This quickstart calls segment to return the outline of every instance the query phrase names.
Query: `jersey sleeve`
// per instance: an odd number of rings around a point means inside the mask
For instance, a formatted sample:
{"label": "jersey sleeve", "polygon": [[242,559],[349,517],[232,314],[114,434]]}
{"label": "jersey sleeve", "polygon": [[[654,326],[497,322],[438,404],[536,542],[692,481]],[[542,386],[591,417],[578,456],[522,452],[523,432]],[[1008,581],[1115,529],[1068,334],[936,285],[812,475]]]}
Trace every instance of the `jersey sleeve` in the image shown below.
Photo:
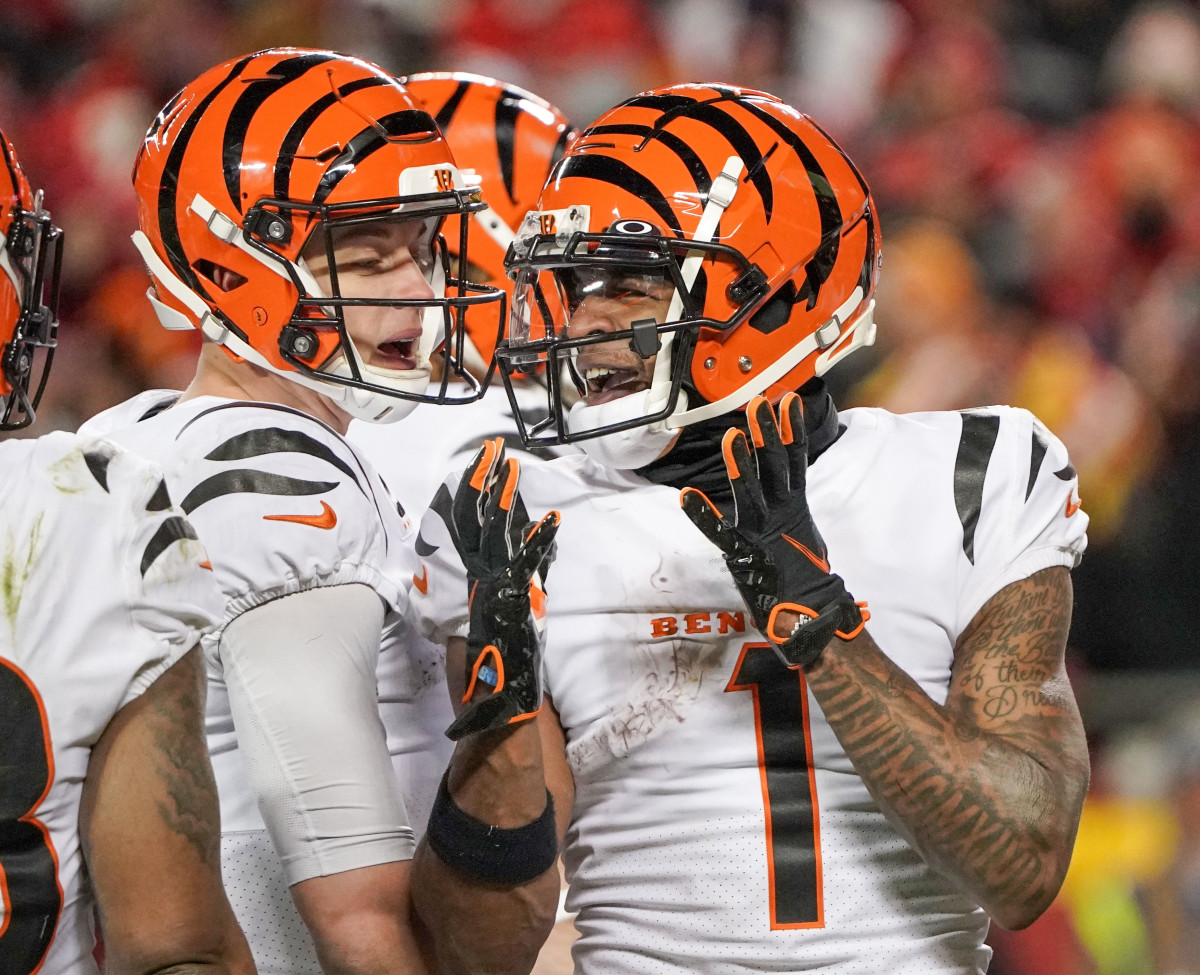
{"label": "jersey sleeve", "polygon": [[432,642],[444,645],[451,636],[466,636],[469,622],[467,575],[453,540],[451,509],[454,495],[462,476],[460,472],[450,476],[437,490],[421,521],[414,548],[419,562],[413,577],[411,596],[411,617],[416,629]]}
{"label": "jersey sleeve", "polygon": [[201,413],[178,433],[181,462],[174,482],[179,502],[208,549],[215,576],[226,600],[221,627],[250,609],[280,597],[318,587],[363,583],[376,591],[388,606],[403,614],[407,605],[406,583],[412,568],[405,551],[411,530],[379,478],[335,432],[311,418],[295,412],[241,405]]}
{"label": "jersey sleeve", "polygon": [[91,439],[83,443],[82,453],[88,466],[117,510],[106,515],[123,528],[117,532],[119,572],[124,577],[127,596],[126,610],[132,625],[131,643],[139,648],[139,661],[120,704],[124,706],[144,692],[156,679],[202,639],[218,623],[224,601],[208,566],[206,551],[180,508],[174,505],[159,467],[103,439]]}
{"label": "jersey sleeve", "polygon": [[1080,506],[1077,474],[1061,441],[1027,410],[994,406],[986,410],[964,412],[954,477],[955,504],[963,527],[963,548],[960,563],[958,629],[960,633],[986,602],[1002,588],[1052,566],[1076,567],[1085,549],[1088,517]]}

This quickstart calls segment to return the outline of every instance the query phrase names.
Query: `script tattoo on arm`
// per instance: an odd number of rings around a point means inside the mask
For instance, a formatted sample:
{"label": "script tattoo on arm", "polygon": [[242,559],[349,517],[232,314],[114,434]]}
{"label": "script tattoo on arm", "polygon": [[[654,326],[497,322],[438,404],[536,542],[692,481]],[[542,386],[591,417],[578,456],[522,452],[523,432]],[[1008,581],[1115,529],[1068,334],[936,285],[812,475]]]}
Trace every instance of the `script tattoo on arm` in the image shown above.
{"label": "script tattoo on arm", "polygon": [[835,642],[807,671],[807,681],[834,732],[876,801],[930,864],[952,878],[1003,926],[1018,929],[1035,921],[1054,898],[1066,873],[1088,781],[1088,757],[1082,724],[1065,671],[1064,654],[1073,600],[1068,570],[1054,566],[1002,589],[981,609],[957,641],[947,702],[940,706],[882,652],[866,631],[848,644]]}

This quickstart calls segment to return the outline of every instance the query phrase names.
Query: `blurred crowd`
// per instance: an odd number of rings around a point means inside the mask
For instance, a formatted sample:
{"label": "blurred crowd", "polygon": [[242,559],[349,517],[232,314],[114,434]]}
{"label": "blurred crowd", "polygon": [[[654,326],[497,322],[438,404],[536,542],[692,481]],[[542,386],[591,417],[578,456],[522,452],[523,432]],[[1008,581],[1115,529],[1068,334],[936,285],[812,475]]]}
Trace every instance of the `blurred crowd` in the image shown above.
{"label": "blurred crowd", "polygon": [[[839,403],[911,411],[1008,403],[1029,408],[1066,442],[1079,473],[1083,503],[1091,518],[1089,553],[1076,574],[1076,620],[1071,642],[1081,685],[1146,672],[1200,673],[1200,629],[1190,625],[1200,586],[1200,422],[1200,10],[1182,2],[1111,0],[5,0],[0,7],[0,122],[67,235],[60,355],[40,430],[66,428],[143,388],[186,383],[197,337],[159,329],[142,295],[147,283],[129,239],[137,214],[128,174],[143,132],[159,107],[185,82],[224,58],[276,44],[329,47],[365,56],[398,73],[438,69],[472,70],[522,85],[550,99],[580,124],[640,89],[682,81],[724,81],[771,91],[817,118],[845,147],[873,185],[884,234],[884,267],[878,297],[879,344],[831,374]],[[997,943],[999,975],[1200,973],[1200,714],[1181,704],[1158,722],[1115,735],[1095,726],[1097,779],[1072,876],[1058,905],[1028,936]],[[1137,749],[1157,758],[1158,778],[1148,774]]]}

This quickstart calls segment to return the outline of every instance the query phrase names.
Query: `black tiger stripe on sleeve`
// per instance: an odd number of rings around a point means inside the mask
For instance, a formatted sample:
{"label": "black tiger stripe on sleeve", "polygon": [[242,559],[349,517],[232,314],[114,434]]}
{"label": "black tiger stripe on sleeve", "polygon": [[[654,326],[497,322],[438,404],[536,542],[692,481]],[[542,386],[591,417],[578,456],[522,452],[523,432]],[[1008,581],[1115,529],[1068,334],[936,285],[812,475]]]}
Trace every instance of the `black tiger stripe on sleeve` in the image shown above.
{"label": "black tiger stripe on sleeve", "polygon": [[235,469],[214,475],[199,483],[183,500],[180,505],[186,513],[190,514],[202,505],[220,497],[236,493],[251,493],[281,496],[308,496],[322,494],[335,488],[341,482],[313,481],[249,469]]}
{"label": "black tiger stripe on sleeve", "polygon": [[143,577],[161,554],[175,542],[185,539],[197,540],[198,537],[188,521],[184,518],[179,516],[173,516],[164,520],[150,540],[143,553],[140,565],[140,572]]}
{"label": "black tiger stripe on sleeve", "polygon": [[83,451],[82,455],[86,465],[96,481],[105,492],[109,493],[108,476],[108,468],[116,452],[112,445],[101,443]]}
{"label": "black tiger stripe on sleeve", "polygon": [[326,444],[300,431],[271,427],[251,430],[236,435],[228,439],[206,455],[206,460],[219,461],[238,461],[274,453],[302,453],[326,462],[352,479],[361,492],[366,493],[355,471]]}
{"label": "black tiger stripe on sleeve", "polygon": [[[454,525],[452,512],[453,500],[447,485],[443,483],[438,488],[429,506],[429,510],[437,514],[445,525],[448,532],[454,537]],[[439,546],[431,544],[424,538],[423,533],[419,532],[415,541],[415,550],[418,556],[424,558],[438,551]]]}
{"label": "black tiger stripe on sleeve", "polygon": [[986,473],[999,435],[1000,417],[994,414],[962,413],[962,429],[955,462],[953,485],[955,505],[963,531],[963,551],[969,561],[974,564],[974,536],[980,513]]}
{"label": "black tiger stripe on sleeve", "polygon": [[1031,452],[1030,467],[1025,498],[1026,502],[1031,495],[1048,447],[1046,440],[1039,434],[1035,426],[1031,432]]}
{"label": "black tiger stripe on sleeve", "polygon": [[160,479],[158,486],[146,505],[146,512],[155,512],[168,509],[172,503],[165,480]]}

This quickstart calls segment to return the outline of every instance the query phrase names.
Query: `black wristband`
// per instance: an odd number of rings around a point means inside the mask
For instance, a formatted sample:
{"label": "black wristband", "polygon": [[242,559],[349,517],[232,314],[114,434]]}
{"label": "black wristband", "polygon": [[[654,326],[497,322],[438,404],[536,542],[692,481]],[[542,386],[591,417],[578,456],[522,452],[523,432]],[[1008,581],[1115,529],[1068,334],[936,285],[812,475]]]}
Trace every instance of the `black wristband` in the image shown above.
{"label": "black wristband", "polygon": [[489,825],[469,815],[457,806],[450,795],[444,775],[431,811],[426,836],[431,848],[443,862],[471,878],[505,887],[517,886],[535,879],[553,866],[558,855],[558,841],[552,796],[547,788],[545,811],[529,824],[509,829]]}

